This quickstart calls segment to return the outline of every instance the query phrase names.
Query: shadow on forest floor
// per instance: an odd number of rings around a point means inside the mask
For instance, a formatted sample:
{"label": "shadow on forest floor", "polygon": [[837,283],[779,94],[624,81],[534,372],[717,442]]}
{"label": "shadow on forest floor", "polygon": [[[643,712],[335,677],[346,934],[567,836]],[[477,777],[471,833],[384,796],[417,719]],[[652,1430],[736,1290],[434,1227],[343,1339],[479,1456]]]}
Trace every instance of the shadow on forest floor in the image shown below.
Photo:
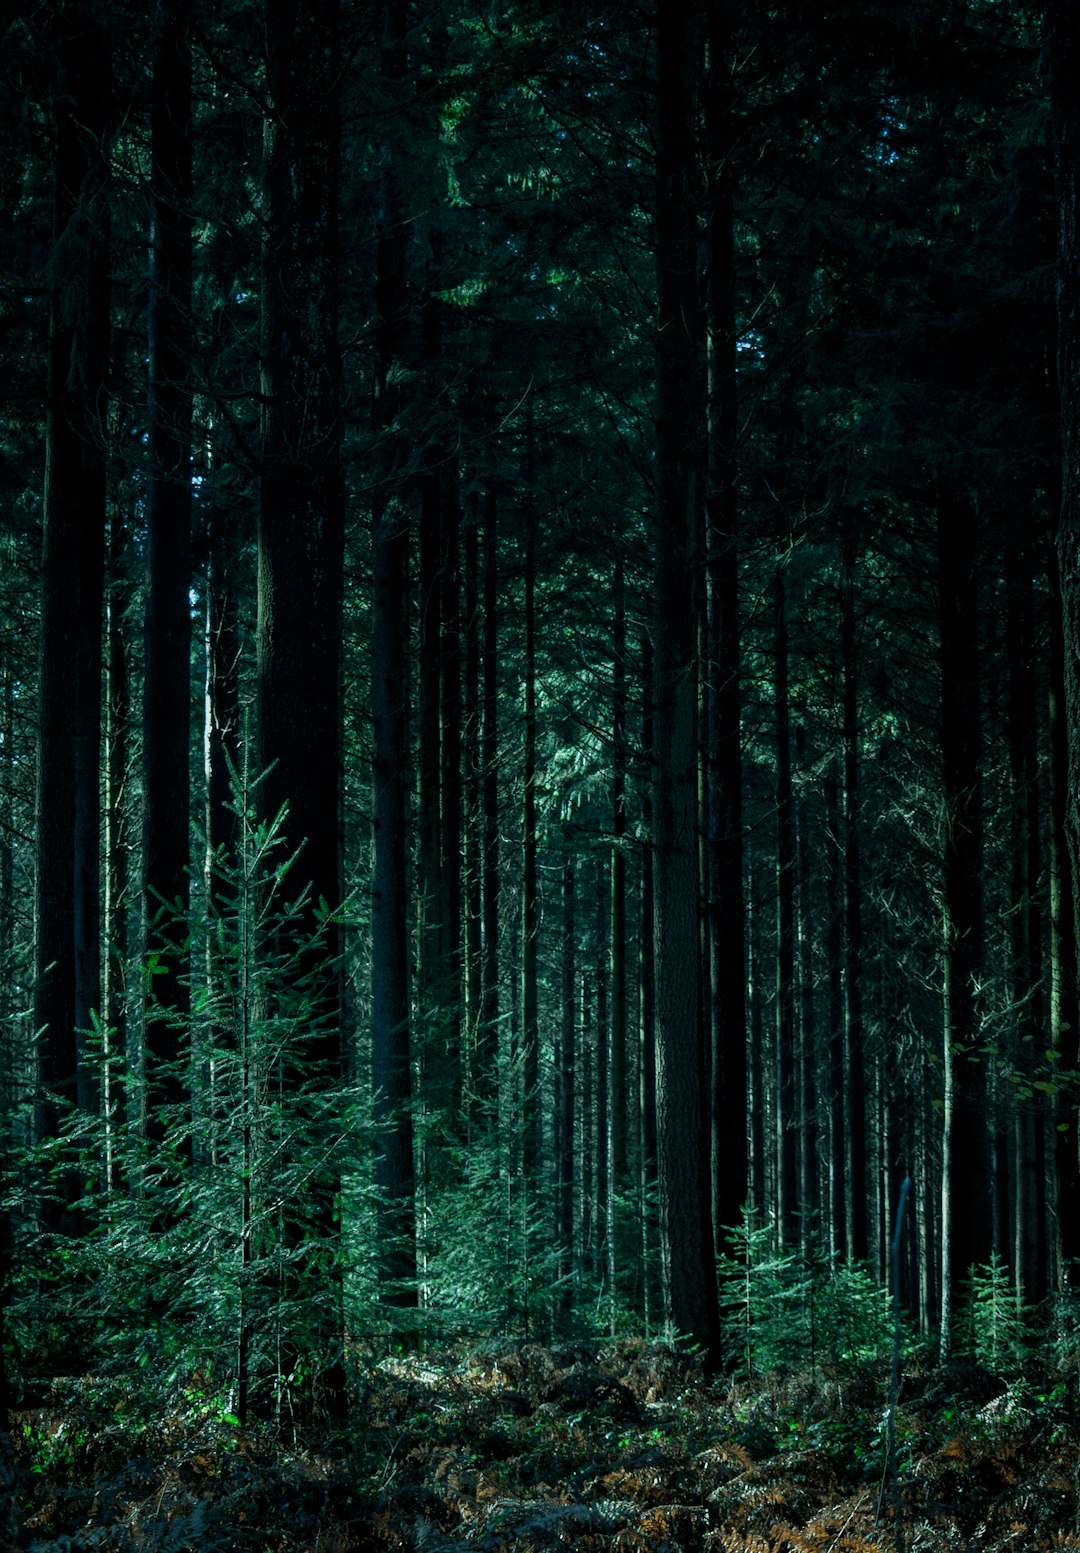
{"label": "shadow on forest floor", "polygon": [[[348,1438],[291,1440],[239,1429],[194,1384],[177,1393],[176,1408],[147,1417],[118,1381],[58,1382],[50,1405],[11,1415],[20,1524],[8,1545],[78,1553],[208,1553],[212,1550],[348,1553],[363,1550],[596,1550],[718,1549],[726,1553],[853,1553],[896,1547],[887,1470],[885,1372],[866,1369],[768,1376],[756,1383],[705,1382],[693,1362],[662,1347],[629,1340],[600,1347],[489,1346],[363,1365]],[[907,1550],[1080,1550],[1080,1416],[1076,1369],[1003,1380],[976,1366],[906,1373],[898,1409],[897,1440]]]}

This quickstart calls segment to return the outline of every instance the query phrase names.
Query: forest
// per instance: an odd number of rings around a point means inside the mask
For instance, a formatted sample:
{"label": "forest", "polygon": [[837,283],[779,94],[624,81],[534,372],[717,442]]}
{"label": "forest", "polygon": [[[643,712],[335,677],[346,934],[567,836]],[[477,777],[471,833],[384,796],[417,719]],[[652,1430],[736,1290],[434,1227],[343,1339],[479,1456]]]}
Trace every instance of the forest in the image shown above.
{"label": "forest", "polygon": [[746,1553],[933,1547],[1080,1547],[1080,10],[1076,2],[629,0],[34,0],[0,19],[0,1499],[0,1544],[45,1549],[714,1547]]}

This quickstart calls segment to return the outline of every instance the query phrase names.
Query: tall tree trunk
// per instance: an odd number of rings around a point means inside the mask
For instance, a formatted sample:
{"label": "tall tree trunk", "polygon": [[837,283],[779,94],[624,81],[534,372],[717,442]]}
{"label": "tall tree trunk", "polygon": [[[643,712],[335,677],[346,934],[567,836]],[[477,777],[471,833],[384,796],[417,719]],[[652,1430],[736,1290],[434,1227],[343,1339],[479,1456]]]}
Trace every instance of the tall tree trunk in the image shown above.
{"label": "tall tree trunk", "polygon": [[[49,343],[40,628],[39,708],[35,842],[35,973],[33,1025],[38,1034],[42,1094],[35,1121],[38,1137],[56,1137],[65,1105],[93,1108],[97,1085],[82,1050],[91,1010],[100,1007],[99,974],[98,850],[103,588],[106,496],[106,409],[109,330],[107,167],[111,79],[110,37],[91,9],[75,1],[60,8],[51,56],[54,125],[53,248],[49,305]],[[67,1177],[62,1190],[69,1202],[81,1191],[77,1178]],[[45,1216],[58,1224],[64,1215],[48,1204]]]}
{"label": "tall tree trunk", "polygon": [[[190,1001],[188,922],[190,899],[191,555],[192,295],[192,190],[190,13],[182,0],[160,0],[154,18],[153,98],[151,122],[151,174],[153,218],[149,328],[150,467],[147,508],[147,582],[144,642],[143,764],[143,877],[144,957],[152,969],[144,1011],[146,1137],[160,1144],[169,1132],[162,1109],[187,1105],[190,1085],[186,1071]],[[173,1140],[182,1156],[191,1157],[191,1132],[174,1124]]]}
{"label": "tall tree trunk", "polygon": [[[379,1198],[380,1285],[384,1306],[406,1308],[417,1304],[416,1211],[408,960],[407,823],[406,795],[411,776],[407,732],[407,664],[408,517],[402,499],[402,470],[406,455],[397,421],[401,410],[400,368],[404,354],[408,304],[406,251],[407,227],[400,184],[403,173],[396,145],[384,147],[383,213],[376,248],[376,363],[375,428],[383,450],[373,518],[373,584],[371,672],[374,873],[372,891],[372,1079],[375,1121],[380,1128],[375,1175]],[[400,7],[384,7],[383,73],[396,94],[406,79],[405,17]]]}
{"label": "tall tree trunk", "polygon": [[[284,910],[306,886],[310,895],[297,923],[304,943],[297,966],[311,1004],[302,1047],[286,1062],[281,1077],[286,1096],[312,1085],[333,1088],[343,1072],[343,1010],[338,913],[341,903],[341,657],[344,545],[338,317],[339,54],[337,0],[265,0],[267,59],[267,116],[264,129],[265,219],[262,282],[262,370],[263,412],[258,539],[256,721],[261,810],[268,820],[284,812],[282,836],[293,867],[276,888],[270,912]],[[314,1232],[330,1265],[329,1283],[318,1295],[314,1361],[333,1409],[344,1403],[340,1267],[336,1265],[338,1173],[332,1163],[309,1184],[305,1203],[291,1205],[284,1231],[288,1242]],[[327,1159],[336,1159],[333,1111],[318,1121]],[[293,1295],[314,1302],[317,1294],[297,1273]]]}
{"label": "tall tree trunk", "polygon": [[719,1245],[726,1231],[737,1225],[748,1194],[746,1001],[742,813],[742,776],[737,469],[737,417],[733,143],[729,8],[726,3],[709,7],[709,89],[706,101],[706,128],[711,185],[708,224],[707,334],[709,394],[707,528],[708,604],[708,670],[707,733],[709,881],[708,920],[712,1089],[711,1104],[714,1237]]}
{"label": "tall tree trunk", "polygon": [[[1046,56],[1049,62],[1058,223],[1057,276],[1057,362],[1062,450],[1061,512],[1057,538],[1057,569],[1061,606],[1061,652],[1052,658],[1052,685],[1062,693],[1061,718],[1051,730],[1054,799],[1051,889],[1058,899],[1051,930],[1056,982],[1052,990],[1052,1033],[1060,1042],[1062,1067],[1076,1068],[1078,1045],[1076,946],[1080,939],[1080,105],[1074,85],[1080,64],[1080,11],[1067,0],[1049,0],[1046,13]],[[1077,1177],[1080,1128],[1076,1099],[1073,1095],[1058,1125],[1069,1127],[1057,1134],[1058,1222],[1061,1249],[1057,1278],[1064,1282],[1064,1258],[1080,1256],[1080,1182]]]}
{"label": "tall tree trunk", "polygon": [[131,589],[127,573],[129,561],[126,524],[116,507],[110,516],[106,645],[105,832],[105,937],[103,1012],[106,1041],[103,1080],[103,1112],[105,1119],[105,1178],[108,1189],[118,1189],[123,1182],[125,1142],[128,1122],[127,1013],[128,909],[130,826],[128,779],[130,748],[131,703],[127,614]]}
{"label": "tall tree trunk", "polygon": [[568,828],[563,840],[566,848],[562,879],[561,1020],[559,1048],[556,1062],[554,1123],[555,1141],[554,1176],[555,1228],[560,1286],[559,1307],[564,1320],[569,1319],[573,1306],[575,1149],[575,1102],[577,1051],[576,1039],[577,1005],[575,860],[572,852],[573,840]]}
{"label": "tall tree trunk", "polygon": [[[1042,1004],[1041,928],[1036,894],[1040,866],[1038,776],[1037,686],[1033,641],[1033,581],[1029,546],[1016,538],[1006,548],[1006,655],[1008,663],[1007,722],[1011,790],[1010,893],[1011,994],[1015,1010],[1016,1058],[1019,1068],[1031,1075],[1044,1023]],[[1019,1301],[1037,1303],[1044,1299],[1047,1258],[1040,1234],[1045,1225],[1043,1152],[1047,1130],[1045,1096],[1039,1091],[1031,1102],[1011,1102],[1013,1237],[1011,1252]]]}
{"label": "tall tree trunk", "polygon": [[694,187],[697,50],[688,7],[663,7],[657,17],[658,85],[658,194],[656,232],[658,291],[656,408],[658,495],[656,540],[655,707],[656,757],[654,765],[658,1161],[662,1283],[667,1324],[700,1344],[710,1368],[719,1364],[719,1326],[710,1198],[705,1036],[701,1019],[699,960],[696,708],[696,611],[701,594],[694,553],[704,440],[704,406]]}
{"label": "tall tree trunk", "polygon": [[610,859],[609,966],[606,1032],[601,1025],[598,1034],[607,1048],[605,1209],[608,1288],[614,1314],[616,1297],[628,1260],[625,1247],[620,1244],[617,1199],[624,1187],[627,1173],[627,1151],[626,886],[626,716],[627,708],[625,652],[626,648],[625,579],[621,553],[616,556],[613,585],[612,682],[612,843]]}
{"label": "tall tree trunk", "polygon": [[482,943],[482,1000],[477,1056],[478,1083],[486,1089],[494,1089],[499,1042],[500,988],[499,963],[500,935],[500,824],[499,781],[498,608],[498,499],[493,483],[485,494],[482,587],[483,653],[481,777],[483,816]]}
{"label": "tall tree trunk", "polygon": [[797,1132],[795,1124],[796,1035],[795,1022],[795,835],[792,772],[788,610],[785,562],[777,564],[774,581],[775,638],[774,707],[776,751],[776,975],[775,1018],[776,1085],[775,1126],[776,1174],[776,1220],[778,1236],[789,1246],[797,1243],[802,1205],[798,1199],[797,1170]]}
{"label": "tall tree trunk", "polygon": [[868,1256],[866,1090],[863,1015],[863,944],[861,842],[859,814],[860,799],[858,646],[857,637],[857,542],[853,514],[846,514],[843,537],[841,592],[841,649],[843,770],[842,806],[843,870],[843,1044],[845,1084],[844,1133],[846,1196],[845,1241],[849,1260],[862,1261]]}
{"label": "tall tree trunk", "polygon": [[981,776],[978,680],[977,522],[973,504],[967,494],[941,493],[938,510],[938,536],[944,825],[943,887],[944,891],[944,1065],[946,1078],[943,1155],[943,1249],[942,1350],[948,1352],[950,1321],[955,1318],[970,1266],[988,1262],[991,1250],[990,1157],[986,1073],[980,1042],[979,988],[983,945]]}
{"label": "tall tree trunk", "polygon": [[524,699],[522,825],[521,930],[521,1029],[523,1097],[523,1166],[526,1190],[535,1182],[540,1153],[538,979],[538,896],[536,653],[535,592],[536,588],[535,439],[532,405],[526,418],[526,475],[524,517],[524,650],[523,679]]}
{"label": "tall tree trunk", "polygon": [[[1049,878],[1050,1028],[1051,1048],[1058,1053],[1057,1066],[1063,1071],[1076,1071],[1080,1065],[1080,1002],[1078,996],[1073,867],[1069,844],[1069,736],[1065,694],[1064,629],[1059,559],[1055,553],[1050,566],[1049,706],[1048,710],[1050,815],[1048,859]],[[1080,1257],[1080,1118],[1075,1093],[1055,1096],[1055,1122],[1052,1181],[1053,1217],[1047,1228],[1052,1267],[1052,1287],[1064,1292],[1068,1263]]]}
{"label": "tall tree trunk", "polygon": [[483,840],[481,708],[482,704],[479,515],[474,509],[463,529],[462,544],[464,563],[463,659],[462,812],[462,845],[464,1033],[462,1055],[463,1106],[470,1129],[477,1112],[477,1101],[486,1091],[479,1087],[479,1059],[483,1010],[482,931],[482,850]]}

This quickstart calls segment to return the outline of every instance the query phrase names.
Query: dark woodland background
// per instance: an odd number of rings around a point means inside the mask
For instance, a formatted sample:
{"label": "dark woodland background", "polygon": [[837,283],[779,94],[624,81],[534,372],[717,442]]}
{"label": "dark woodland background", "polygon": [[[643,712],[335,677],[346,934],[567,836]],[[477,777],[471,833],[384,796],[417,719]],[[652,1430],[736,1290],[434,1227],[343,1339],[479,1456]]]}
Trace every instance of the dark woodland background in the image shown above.
{"label": "dark woodland background", "polygon": [[1080,1213],[1075,895],[1080,837],[1080,304],[1077,8],[971,0],[900,5],[597,4],[55,0],[8,15],[0,69],[0,969],[3,1401],[28,1406],[59,1374],[200,1371],[237,1420],[348,1415],[355,1353],[496,1336],[521,1342],[640,1336],[689,1339],[708,1373],[889,1350],[893,1297],[915,1349],[987,1359],[1074,1342]]}

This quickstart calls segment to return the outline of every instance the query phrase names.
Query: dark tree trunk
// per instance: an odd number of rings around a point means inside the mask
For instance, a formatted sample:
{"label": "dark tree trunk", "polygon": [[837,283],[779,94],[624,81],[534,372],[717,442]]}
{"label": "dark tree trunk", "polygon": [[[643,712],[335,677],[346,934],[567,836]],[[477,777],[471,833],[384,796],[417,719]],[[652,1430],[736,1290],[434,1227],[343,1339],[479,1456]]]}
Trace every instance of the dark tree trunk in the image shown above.
{"label": "dark tree trunk", "polygon": [[536,672],[536,629],[535,606],[536,575],[535,456],[533,414],[531,405],[527,413],[524,560],[524,722],[521,908],[521,1031],[523,1087],[523,1165],[527,1189],[535,1181],[540,1154],[538,980],[538,853],[536,783],[537,755]]}
{"label": "dark tree trunk", "polygon": [[857,557],[854,519],[849,513],[844,522],[841,592],[842,733],[843,748],[842,825],[843,849],[843,1042],[845,1085],[844,1159],[846,1186],[845,1240],[848,1259],[862,1262],[868,1255],[866,1092],[862,979],[863,946],[861,844],[859,817],[859,699],[857,623]]}
{"label": "dark tree trunk", "polygon": [[[1050,937],[1050,1033],[1052,1049],[1060,1054],[1056,1062],[1062,1071],[1076,1071],[1080,1065],[1080,1002],[1077,995],[1076,928],[1073,895],[1073,866],[1068,842],[1069,768],[1069,737],[1066,710],[1062,596],[1057,555],[1051,560],[1051,588],[1048,707],[1050,816],[1048,853]],[[1065,1093],[1055,1098],[1055,1139],[1052,1179],[1053,1215],[1047,1229],[1053,1265],[1053,1286],[1061,1293],[1066,1285],[1067,1263],[1080,1257],[1080,1129],[1076,1096]]]}
{"label": "dark tree trunk", "polygon": [[[51,53],[54,126],[54,188],[41,596],[35,871],[36,875],[34,1029],[38,1033],[42,1095],[36,1119],[38,1137],[56,1137],[65,1105],[94,1108],[97,1080],[84,1058],[83,1043],[92,1010],[100,1008],[99,844],[99,770],[106,481],[106,407],[109,334],[107,167],[111,70],[109,35],[88,6],[72,3],[61,7]],[[62,1189],[71,1199],[80,1185],[69,1177]]]}
{"label": "dark tree trunk", "polygon": [[708,366],[709,386],[707,534],[708,572],[708,668],[707,731],[709,885],[708,918],[712,1087],[711,1104],[714,1238],[720,1243],[725,1231],[738,1224],[748,1194],[745,963],[745,916],[743,874],[742,774],[737,476],[737,419],[733,135],[729,47],[730,20],[726,3],[709,7],[710,86],[705,106],[711,186],[708,233]]}
{"label": "dark tree trunk", "polygon": [[991,1156],[989,1144],[986,1069],[979,1047],[981,1034],[979,996],[983,941],[981,776],[979,713],[978,616],[976,560],[977,522],[971,498],[949,494],[941,496],[938,511],[938,550],[940,599],[941,723],[944,811],[944,1057],[946,1085],[944,1127],[942,1348],[947,1351],[950,1321],[955,1318],[971,1265],[988,1262],[991,1251]]}
{"label": "dark tree trunk", "polygon": [[[341,904],[341,656],[344,541],[338,324],[339,49],[337,0],[266,0],[267,112],[264,134],[266,220],[262,280],[263,419],[258,538],[256,720],[260,804],[267,820],[284,812],[282,836],[293,866],[275,890],[272,913],[310,892],[297,924],[305,944],[297,964],[311,1007],[302,1048],[281,1074],[286,1093],[311,1084],[334,1086],[343,1069],[342,994],[337,912]],[[342,1406],[340,1282],[333,1280],[321,1296],[317,1362],[333,1408]],[[339,1233],[336,1216],[337,1175],[332,1166],[310,1184],[306,1203],[298,1205],[331,1255]],[[306,1232],[289,1222],[286,1237]],[[315,1296],[298,1282],[296,1295]]]}
{"label": "dark tree trunk", "polygon": [[[380,1285],[384,1305],[403,1308],[417,1305],[416,1219],[408,955],[406,808],[410,771],[407,731],[407,651],[408,519],[401,495],[406,449],[395,427],[401,407],[398,371],[404,355],[408,305],[406,253],[407,228],[400,185],[402,173],[394,145],[384,147],[383,219],[378,232],[376,259],[376,371],[375,426],[383,449],[377,499],[373,513],[372,692],[374,874],[372,892],[372,1078],[375,1120],[381,1129],[375,1174],[379,1200]],[[386,6],[383,71],[390,88],[399,92],[407,74],[404,16],[399,8]]]}
{"label": "dark tree trunk", "polygon": [[[1058,724],[1052,731],[1055,811],[1051,828],[1057,856],[1052,861],[1052,884],[1058,907],[1052,927],[1056,971],[1052,1031],[1060,1041],[1062,1067],[1077,1067],[1076,956],[1080,919],[1080,103],[1075,84],[1080,62],[1080,11],[1067,0],[1050,0],[1046,13],[1046,56],[1049,62],[1058,221],[1057,284],[1057,334],[1062,453],[1061,513],[1057,539],[1057,568],[1061,605],[1061,652],[1054,657],[1053,673],[1063,697]],[[1075,1095],[1060,1123],[1070,1129],[1057,1134],[1058,1222],[1062,1258],[1080,1255],[1080,1186],[1077,1163],[1080,1133]],[[1058,1278],[1063,1281],[1064,1261],[1059,1261]]]}
{"label": "dark tree trunk", "polygon": [[[1008,664],[1007,723],[1011,793],[1010,870],[1011,874],[1010,929],[1011,973],[1017,1067],[1033,1078],[1032,1063],[1043,1027],[1041,943],[1042,937],[1036,887],[1040,870],[1040,825],[1038,787],[1037,683],[1033,639],[1034,603],[1030,548],[1020,539],[1006,548],[1006,656]],[[1011,1118],[1013,1243],[1010,1247],[1018,1296],[1022,1302],[1039,1303],[1045,1296],[1047,1257],[1041,1234],[1045,1224],[1043,1153],[1047,1131],[1046,1096],[1038,1090],[1033,1101],[1011,1100],[1007,1083],[1005,1099]]]}
{"label": "dark tree trunk", "polygon": [[500,1004],[499,950],[500,940],[500,826],[499,779],[498,612],[498,501],[493,486],[485,496],[482,589],[483,638],[483,734],[481,751],[483,823],[482,953],[482,1001],[476,1065],[484,1088],[493,1088],[496,1076]]}
{"label": "dark tree trunk", "polygon": [[[150,465],[147,506],[147,582],[144,642],[143,758],[143,877],[144,957],[153,968],[144,1011],[146,1137],[159,1144],[168,1132],[161,1108],[188,1104],[189,958],[186,949],[190,898],[191,562],[191,452],[193,341],[191,318],[192,252],[191,50],[188,7],[179,0],[160,0],[154,19],[153,99],[151,129],[151,180],[153,215],[149,333]],[[192,1137],[172,1124],[179,1153],[190,1158]]]}
{"label": "dark tree trunk", "polygon": [[696,609],[701,595],[694,554],[704,442],[704,403],[694,187],[697,49],[688,9],[677,5],[661,9],[657,19],[658,75],[658,192],[656,238],[658,271],[656,616],[654,793],[658,1155],[662,1279],[666,1322],[701,1345],[710,1368],[719,1364],[719,1327],[710,1199],[705,1036],[701,1019],[697,759],[695,735],[696,675]]}
{"label": "dark tree trunk", "polygon": [[776,1027],[775,1031],[776,1075],[775,1133],[776,1167],[776,1218],[779,1235],[787,1245],[797,1244],[802,1206],[798,1197],[798,1139],[795,1114],[796,1084],[795,973],[795,835],[792,772],[787,593],[784,563],[778,564],[774,581],[775,633],[774,706],[776,753]]}
{"label": "dark tree trunk", "polygon": [[483,1014],[482,927],[482,850],[483,836],[481,708],[481,630],[479,559],[479,515],[474,509],[463,529],[464,588],[463,633],[462,836],[463,942],[464,1038],[462,1054],[462,1078],[465,1118],[470,1127],[477,1113],[477,1100],[485,1098],[479,1084],[480,1031]]}
{"label": "dark tree trunk", "polygon": [[615,562],[613,590],[612,731],[612,844],[610,860],[609,965],[606,1031],[602,1025],[597,1032],[607,1051],[606,1090],[605,1209],[608,1287],[613,1303],[628,1263],[626,1248],[619,1243],[619,1217],[615,1206],[627,1177],[627,1078],[626,961],[626,723],[626,635],[624,567],[620,553]]}
{"label": "dark tree trunk", "polygon": [[107,605],[106,649],[105,828],[105,943],[103,995],[103,1015],[106,1037],[103,1083],[103,1111],[106,1121],[104,1175],[109,1189],[119,1189],[124,1176],[124,1146],[128,1122],[127,1025],[127,971],[128,953],[130,810],[128,778],[132,708],[131,703],[127,614],[131,590],[127,572],[129,562],[126,526],[115,508],[110,519],[110,572]]}
{"label": "dark tree trunk", "polygon": [[575,869],[571,835],[567,833],[564,840],[567,852],[562,868],[561,1025],[555,1076],[555,1233],[558,1250],[561,1289],[559,1303],[564,1320],[570,1316],[573,1306],[571,1282],[574,1262],[575,1113],[577,1052],[576,1039],[577,1002]]}

